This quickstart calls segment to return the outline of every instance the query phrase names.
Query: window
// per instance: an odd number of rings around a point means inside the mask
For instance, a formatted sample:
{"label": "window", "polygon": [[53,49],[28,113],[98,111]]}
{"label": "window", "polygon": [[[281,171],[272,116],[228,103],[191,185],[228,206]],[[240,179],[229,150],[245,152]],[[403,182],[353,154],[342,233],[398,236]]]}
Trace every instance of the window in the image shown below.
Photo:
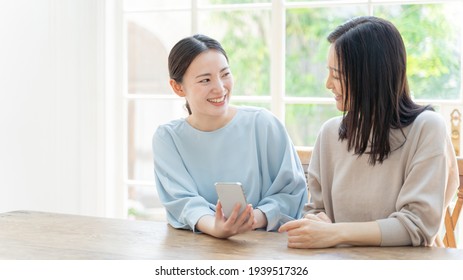
{"label": "window", "polygon": [[332,1],[198,0],[194,1],[168,0],[161,1],[131,0],[124,2],[124,22],[126,65],[126,91],[124,98],[127,125],[126,134],[126,186],[130,203],[128,211],[129,215],[138,219],[158,217],[163,214],[154,186],[153,162],[151,148],[151,138],[157,126],[170,120],[186,116],[183,100],[172,93],[168,83],[167,56],[170,49],[179,39],[197,33],[204,33],[220,41],[228,53],[235,80],[235,86],[232,100],[234,104],[256,105],[268,108],[282,120],[296,145],[313,146],[321,124],[328,119],[340,114],[336,109],[331,94],[324,86],[326,75],[327,35],[334,27],[355,16],[374,15],[389,19],[398,27],[404,38],[408,54],[408,76],[414,99],[421,103],[431,103],[450,121],[449,115],[456,105],[462,106],[462,23],[459,17],[463,12],[463,3],[459,1],[414,1],[382,0]]}

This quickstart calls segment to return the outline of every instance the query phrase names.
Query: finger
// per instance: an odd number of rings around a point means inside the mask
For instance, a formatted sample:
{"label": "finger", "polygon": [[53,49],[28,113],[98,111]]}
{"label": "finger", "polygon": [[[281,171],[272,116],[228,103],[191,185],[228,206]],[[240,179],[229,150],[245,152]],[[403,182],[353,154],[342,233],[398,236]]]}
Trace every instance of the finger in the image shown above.
{"label": "finger", "polygon": [[319,220],[321,219],[314,214],[307,214],[303,217],[306,219],[311,220]]}
{"label": "finger", "polygon": [[239,232],[241,233],[253,230],[254,218],[255,220],[253,211],[252,206],[248,205],[246,211],[241,215],[246,219],[242,222],[244,223],[240,225]]}
{"label": "finger", "polygon": [[256,211],[260,211],[261,210],[257,210],[253,209],[252,211],[253,215],[253,219],[252,228],[254,230],[258,228],[258,215],[256,215]]}
{"label": "finger", "polygon": [[256,218],[254,214],[254,210],[251,205],[247,206],[249,207],[249,217],[247,221],[247,224],[251,226],[252,229],[253,224],[257,223],[256,222]]}
{"label": "finger", "polygon": [[284,232],[288,231],[293,230],[300,227],[301,225],[301,221],[303,220],[296,220],[294,221],[290,221],[282,225],[278,230],[280,232]]}
{"label": "finger", "polygon": [[298,234],[294,235],[288,235],[288,244],[311,244],[313,241],[311,236],[305,232],[299,232]]}
{"label": "finger", "polygon": [[236,223],[238,218],[239,218],[239,213],[241,206],[241,204],[240,203],[236,203],[234,207],[232,213],[231,211],[230,217],[227,217],[227,219],[226,223],[232,225]]}
{"label": "finger", "polygon": [[323,221],[328,223],[332,223],[331,219],[325,214],[327,213],[321,212],[317,214],[317,218],[318,217]]}
{"label": "finger", "polygon": [[237,221],[238,224],[240,225],[247,224],[250,219],[252,214],[252,220],[254,217],[252,212],[252,206],[251,205],[247,205],[245,209],[239,217]]}
{"label": "finger", "polygon": [[220,200],[218,200],[216,207],[216,212],[215,216],[216,220],[222,220],[224,217],[222,209],[222,206]]}
{"label": "finger", "polygon": [[311,236],[313,233],[310,227],[306,226],[302,226],[300,227],[288,230],[287,233],[288,238],[297,240],[299,238],[303,239]]}
{"label": "finger", "polygon": [[287,245],[289,248],[302,249],[306,249],[313,248],[310,245],[310,243],[300,242],[288,242]]}

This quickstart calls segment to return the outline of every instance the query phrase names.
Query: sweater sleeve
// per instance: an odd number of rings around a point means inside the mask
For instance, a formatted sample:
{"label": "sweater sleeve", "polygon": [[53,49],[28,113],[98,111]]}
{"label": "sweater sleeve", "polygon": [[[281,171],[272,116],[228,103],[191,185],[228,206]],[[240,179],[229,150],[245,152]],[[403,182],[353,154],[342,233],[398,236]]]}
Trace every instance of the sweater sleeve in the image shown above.
{"label": "sweater sleeve", "polygon": [[262,198],[256,207],[265,213],[267,220],[267,231],[277,230],[288,218],[293,219],[297,219],[301,217],[301,213],[304,205],[308,199],[306,182],[304,172],[296,151],[283,125],[271,114],[268,124],[263,123],[259,126],[262,130],[259,134],[258,145],[260,146],[262,175],[263,179]]}
{"label": "sweater sleeve", "polygon": [[156,187],[161,201],[166,209],[168,222],[174,227],[186,229],[195,230],[195,226],[200,218],[205,215],[215,215],[215,205],[211,204],[199,195],[197,186],[186,168],[171,136],[167,130],[160,127],[153,136],[153,142],[154,166]]}
{"label": "sweater sleeve", "polygon": [[433,243],[443,221],[444,211],[449,204],[458,185],[458,175],[455,155],[443,118],[433,112],[422,112],[406,131],[406,142],[389,158],[383,163],[372,166],[367,163],[368,157],[358,157],[347,150],[347,144],[338,140],[339,121],[335,119],[323,125],[313,151],[308,174],[308,182],[311,200],[304,210],[310,213],[325,212],[333,222],[366,222],[377,221],[381,232],[381,246],[429,246]]}
{"label": "sweater sleeve", "polygon": [[432,245],[442,223],[445,209],[450,202],[451,196],[455,191],[458,184],[458,176],[456,166],[456,160],[451,143],[446,131],[445,124],[441,118],[428,118],[422,125],[413,139],[409,137],[406,141],[415,141],[416,147],[415,153],[411,153],[408,159],[410,163],[404,171],[406,175],[396,203],[396,211],[385,219],[378,220],[382,236],[381,246],[399,246],[403,245],[428,246]]}
{"label": "sweater sleeve", "polygon": [[324,203],[322,195],[322,190],[320,182],[320,142],[320,135],[319,135],[312,151],[312,154],[308,171],[307,185],[310,186],[310,200],[304,207],[304,214],[317,214],[321,212],[326,212]]}

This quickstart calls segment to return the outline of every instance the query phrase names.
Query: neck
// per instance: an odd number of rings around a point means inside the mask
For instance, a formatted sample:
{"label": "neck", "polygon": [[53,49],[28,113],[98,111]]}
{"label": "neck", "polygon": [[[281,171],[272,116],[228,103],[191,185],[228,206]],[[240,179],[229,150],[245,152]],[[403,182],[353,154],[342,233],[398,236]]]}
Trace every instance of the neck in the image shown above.
{"label": "neck", "polygon": [[237,109],[234,107],[229,107],[226,114],[222,116],[216,117],[218,116],[202,116],[193,114],[188,116],[186,120],[193,127],[198,130],[207,132],[214,131],[223,127],[229,123],[233,118],[236,113]]}

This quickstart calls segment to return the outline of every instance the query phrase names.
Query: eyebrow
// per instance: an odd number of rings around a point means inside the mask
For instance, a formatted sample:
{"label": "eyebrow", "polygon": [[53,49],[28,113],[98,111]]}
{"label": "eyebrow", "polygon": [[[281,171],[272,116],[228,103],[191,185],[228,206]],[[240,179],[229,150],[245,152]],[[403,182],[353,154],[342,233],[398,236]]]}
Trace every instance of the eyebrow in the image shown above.
{"label": "eyebrow", "polygon": [[[209,73],[203,73],[205,74],[201,74],[195,77],[196,78],[207,77],[212,75]],[[227,66],[223,68],[219,71],[220,73],[225,71],[229,69],[229,66]]]}
{"label": "eyebrow", "polygon": [[339,70],[333,67],[327,66],[328,69],[338,73],[341,72]]}

